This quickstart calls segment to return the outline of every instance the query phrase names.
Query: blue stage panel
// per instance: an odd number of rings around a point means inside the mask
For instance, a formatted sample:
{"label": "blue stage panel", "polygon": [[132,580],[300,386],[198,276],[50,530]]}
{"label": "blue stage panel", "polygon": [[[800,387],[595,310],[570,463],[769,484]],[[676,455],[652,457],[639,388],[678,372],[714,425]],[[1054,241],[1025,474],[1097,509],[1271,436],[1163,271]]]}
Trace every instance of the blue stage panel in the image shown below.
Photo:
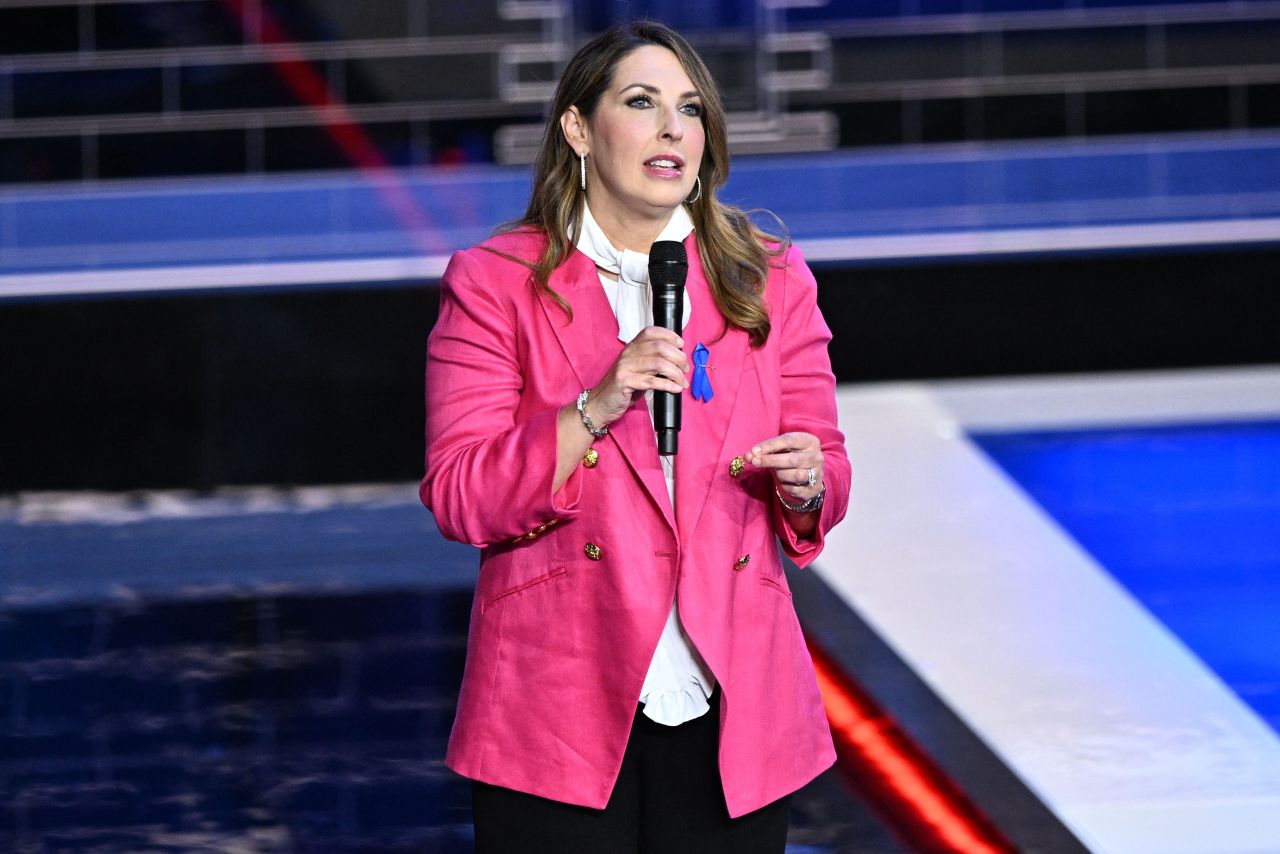
{"label": "blue stage panel", "polygon": [[974,440],[1123,585],[1279,733],[1280,729],[1280,421],[1012,433],[977,434]]}
{"label": "blue stage panel", "polygon": [[[479,550],[443,539],[410,484],[229,490],[209,496],[178,492],[25,496],[0,503],[0,781],[0,850],[432,852],[466,854],[473,851],[468,783],[442,765],[465,660],[466,638]],[[788,853],[825,854],[849,850],[904,851],[861,800],[853,798],[832,770],[795,795]]]}
{"label": "blue stage panel", "polygon": [[[1256,134],[1238,137],[1150,138],[1104,142],[1022,143],[736,158],[722,199],[747,207],[777,212],[798,244],[818,242],[817,260],[836,261],[1076,249],[1280,241],[1280,136]],[[41,283],[40,277],[172,268],[170,275],[131,280],[135,290],[175,288],[192,268],[382,260],[416,262],[397,275],[414,281],[438,276],[451,251],[482,241],[497,224],[521,215],[529,193],[530,172],[516,167],[471,166],[388,172],[124,182],[0,189],[0,297],[83,291],[85,283]],[[296,272],[291,284],[317,281],[313,270]],[[939,235],[952,239],[948,249],[936,248]],[[119,283],[86,288],[104,290],[125,288]],[[263,284],[285,284],[286,272]]]}

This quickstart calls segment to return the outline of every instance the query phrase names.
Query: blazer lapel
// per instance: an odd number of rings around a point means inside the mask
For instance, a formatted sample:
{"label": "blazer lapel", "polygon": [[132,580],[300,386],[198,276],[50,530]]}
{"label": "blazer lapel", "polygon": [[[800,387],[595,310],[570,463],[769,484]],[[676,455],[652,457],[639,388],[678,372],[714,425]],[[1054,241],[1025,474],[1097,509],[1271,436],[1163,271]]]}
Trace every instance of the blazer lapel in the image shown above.
{"label": "blazer lapel", "polygon": [[682,336],[689,359],[698,343],[703,343],[709,350],[708,371],[713,394],[709,402],[698,401],[687,393],[683,395],[682,422],[676,468],[676,505],[679,530],[685,538],[692,536],[705,505],[712,484],[722,468],[727,470],[731,457],[748,449],[726,449],[725,444],[743,371],[750,356],[748,335],[744,332],[726,325],[714,301],[702,267],[695,240],[693,234],[686,241],[689,263],[687,286],[691,302],[691,316]]}
{"label": "blazer lapel", "polygon": [[[539,291],[539,300],[550,324],[583,389],[593,386],[618,357],[624,346],[618,338],[618,324],[600,282],[594,263],[582,253],[574,251],[568,260],[554,271],[549,280],[550,286],[568,302],[573,311],[573,320],[567,323],[564,309],[544,292]],[[609,426],[609,435],[602,442],[611,442],[626,460],[675,533],[676,523],[657,450],[656,440],[644,396],[637,395],[623,417]]]}

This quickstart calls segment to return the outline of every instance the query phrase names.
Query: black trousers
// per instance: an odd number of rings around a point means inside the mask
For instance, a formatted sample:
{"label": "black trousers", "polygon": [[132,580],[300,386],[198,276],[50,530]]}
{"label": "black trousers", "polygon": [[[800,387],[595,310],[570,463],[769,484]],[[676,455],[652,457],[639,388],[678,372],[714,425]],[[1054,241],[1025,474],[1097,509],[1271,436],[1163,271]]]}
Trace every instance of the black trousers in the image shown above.
{"label": "black trousers", "polygon": [[617,782],[604,811],[572,805],[473,781],[473,810],[477,854],[542,854],[658,854],[783,854],[789,822],[790,795],[734,820],[728,817],[718,767],[719,688],[711,697],[711,709],[703,716],[673,728],[659,724],[637,711]]}

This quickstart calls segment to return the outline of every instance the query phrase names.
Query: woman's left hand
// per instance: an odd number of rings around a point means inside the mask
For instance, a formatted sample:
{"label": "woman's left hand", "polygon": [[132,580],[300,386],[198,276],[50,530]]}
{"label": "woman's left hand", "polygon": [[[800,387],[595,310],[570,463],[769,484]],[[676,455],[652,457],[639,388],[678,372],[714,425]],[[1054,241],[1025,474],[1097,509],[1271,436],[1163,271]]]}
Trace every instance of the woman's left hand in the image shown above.
{"label": "woman's left hand", "polygon": [[[803,502],[817,495],[823,488],[823,457],[820,440],[812,434],[800,432],[791,432],[762,441],[753,446],[747,456],[747,462],[755,466],[772,470],[778,488],[793,501]],[[814,475],[810,487],[810,471]]]}

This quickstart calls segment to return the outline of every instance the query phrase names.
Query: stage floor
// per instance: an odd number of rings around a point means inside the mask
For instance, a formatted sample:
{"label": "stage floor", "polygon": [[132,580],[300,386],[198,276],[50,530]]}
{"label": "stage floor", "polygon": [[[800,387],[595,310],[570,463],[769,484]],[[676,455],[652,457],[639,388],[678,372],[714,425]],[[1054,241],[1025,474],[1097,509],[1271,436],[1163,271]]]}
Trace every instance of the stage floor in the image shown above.
{"label": "stage floor", "polygon": [[1275,712],[1280,676],[1275,634],[1280,538],[1277,452],[1280,430],[1280,370],[1258,368],[864,386],[847,389],[840,402],[860,499],[830,541],[817,569],[824,579],[1090,850],[1197,854],[1274,851],[1280,836],[1280,747]]}
{"label": "stage floor", "polygon": [[[0,792],[0,851],[471,852],[470,787],[442,765],[462,668],[478,554],[441,538],[410,483],[387,486],[225,490],[214,497],[177,493],[27,495],[0,508]],[[794,804],[789,854],[849,851],[906,852],[833,771],[798,792]]]}

